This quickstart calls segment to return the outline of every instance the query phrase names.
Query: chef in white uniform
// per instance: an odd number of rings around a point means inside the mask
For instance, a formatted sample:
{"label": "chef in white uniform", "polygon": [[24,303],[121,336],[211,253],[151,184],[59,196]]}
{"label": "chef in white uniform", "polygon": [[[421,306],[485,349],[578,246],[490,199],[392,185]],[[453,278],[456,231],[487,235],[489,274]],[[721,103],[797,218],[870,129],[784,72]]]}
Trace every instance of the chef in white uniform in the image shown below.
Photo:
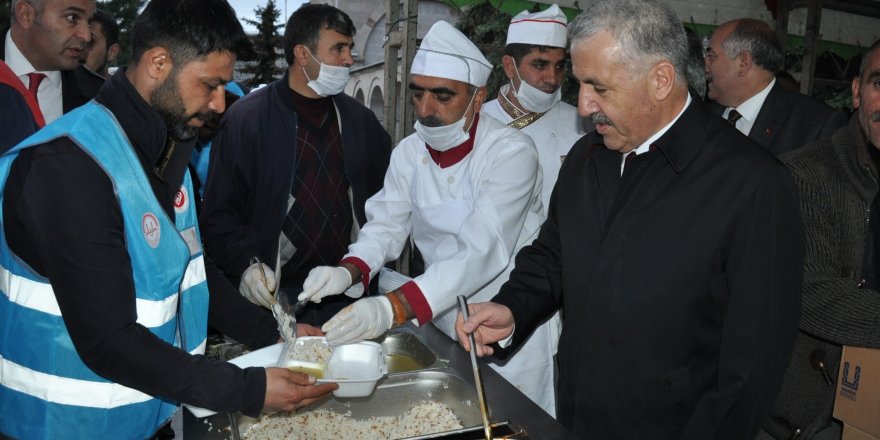
{"label": "chef in white uniform", "polygon": [[588,131],[592,129],[592,123],[578,116],[576,107],[561,101],[561,90],[566,64],[567,18],[555,3],[542,12],[530,13],[526,10],[513,17],[508,28],[505,51],[502,61],[503,70],[510,82],[500,88],[497,99],[487,102],[482,108],[482,113],[491,116],[528,135],[534,140],[543,172],[543,191],[542,198],[545,212],[563,160],[574,143]]}
{"label": "chef in white uniform", "polygon": [[[417,118],[414,134],[407,137],[393,150],[383,189],[366,202],[367,222],[338,267],[315,267],[305,281],[300,299],[320,300],[324,296],[342,293],[354,282],[366,286],[384,264],[398,257],[411,234],[426,263],[426,272],[383,296],[363,298],[340,312],[323,326],[331,345],[378,337],[390,328],[415,318],[420,326],[430,322],[455,339],[456,295],[466,294],[474,301],[487,300],[494,296],[514,265],[513,256],[535,238],[542,222],[541,177],[537,151],[529,137],[491,117],[478,114],[486,95],[485,85],[492,66],[468,38],[446,22],[439,21],[428,31],[413,61],[409,85]],[[490,364],[547,412],[554,412],[551,340],[556,336],[542,325],[520,351],[504,365]]]}

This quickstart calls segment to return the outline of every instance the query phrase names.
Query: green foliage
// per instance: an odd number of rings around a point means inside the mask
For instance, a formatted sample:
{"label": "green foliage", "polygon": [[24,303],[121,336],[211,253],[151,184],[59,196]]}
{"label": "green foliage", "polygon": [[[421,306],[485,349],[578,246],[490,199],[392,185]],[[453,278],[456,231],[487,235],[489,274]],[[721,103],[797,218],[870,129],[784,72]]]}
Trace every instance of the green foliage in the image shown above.
{"label": "green foliage", "polygon": [[97,7],[106,11],[118,21],[120,28],[120,34],[119,38],[120,52],[115,62],[116,66],[126,66],[131,60],[131,32],[133,24],[138,15],[139,11],[142,10],[148,0],[98,0]]}
{"label": "green foliage", "polygon": [[254,87],[260,84],[267,84],[280,77],[283,71],[276,63],[280,57],[278,50],[282,45],[281,37],[278,30],[284,25],[278,22],[282,20],[280,12],[277,8],[274,0],[267,0],[266,6],[258,7],[254,10],[257,20],[245,19],[243,20],[257,28],[257,34],[252,38],[253,46],[256,56],[256,62],[242,68],[242,72],[254,75],[248,82],[248,87]]}

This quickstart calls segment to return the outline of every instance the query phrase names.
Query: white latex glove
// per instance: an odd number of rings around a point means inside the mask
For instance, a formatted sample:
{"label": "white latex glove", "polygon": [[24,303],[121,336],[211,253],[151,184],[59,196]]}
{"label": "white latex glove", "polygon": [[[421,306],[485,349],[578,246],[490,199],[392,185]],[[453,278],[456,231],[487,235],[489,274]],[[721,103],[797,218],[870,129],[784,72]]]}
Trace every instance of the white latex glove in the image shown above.
{"label": "white latex glove", "polygon": [[309,274],[305,280],[303,286],[303,291],[299,295],[297,300],[302,301],[308,299],[313,302],[320,303],[322,298],[331,295],[341,294],[351,287],[353,281],[350,273],[346,268],[335,266],[319,266],[310,270]]}
{"label": "white latex glove", "polygon": [[[275,274],[268,266],[262,263],[255,263],[247,268],[242,275],[239,290],[243,296],[253,303],[267,308],[271,308],[273,301],[273,293],[276,289]],[[262,265],[262,272],[259,270]]]}
{"label": "white latex glove", "polygon": [[390,301],[384,296],[364,298],[344,308],[323,325],[322,329],[326,334],[328,345],[335,346],[375,338],[381,335],[391,328],[393,321],[393,311]]}

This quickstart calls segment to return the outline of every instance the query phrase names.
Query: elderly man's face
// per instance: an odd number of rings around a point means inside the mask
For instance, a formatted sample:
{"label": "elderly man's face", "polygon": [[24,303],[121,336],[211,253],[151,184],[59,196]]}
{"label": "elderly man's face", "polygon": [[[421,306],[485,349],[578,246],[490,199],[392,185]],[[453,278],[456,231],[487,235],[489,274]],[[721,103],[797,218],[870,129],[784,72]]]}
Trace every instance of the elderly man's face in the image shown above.
{"label": "elderly man's face", "polygon": [[871,54],[864,72],[852,82],[853,105],[857,110],[860,124],[870,143],[876,148],[880,149],[880,50],[874,50]]}
{"label": "elderly man's face", "polygon": [[603,136],[605,145],[610,149],[624,153],[634,150],[656,130],[651,122],[656,118],[652,113],[655,106],[649,93],[650,83],[648,72],[636,71],[624,64],[620,54],[619,44],[609,33],[602,31],[592,37],[579,41],[572,49],[573,73],[580,83],[578,102],[578,111],[581,116],[591,117],[596,126],[596,131]]}
{"label": "elderly man's face", "polygon": [[214,52],[181,66],[176,66],[173,73],[162,82],[152,94],[151,105],[161,114],[169,129],[169,133],[178,139],[189,139],[195,136],[202,125],[216,114],[221,113],[225,110],[225,85],[232,77],[235,56],[227,52]]}
{"label": "elderly man's face", "polygon": [[[561,86],[565,69],[565,48],[553,48],[542,52],[539,48],[534,48],[526,55],[518,66],[519,79],[513,69],[508,70],[505,65],[505,73],[517,91],[520,86],[520,78],[530,85],[548,94],[554,93]],[[510,58],[513,62],[513,57],[505,56]]]}
{"label": "elderly man's face", "polygon": [[433,127],[448,125],[456,122],[466,116],[465,127],[470,127],[474,114],[479,111],[485,97],[485,88],[478,88],[474,96],[468,93],[469,85],[463,82],[449,79],[418,75],[411,75],[409,88],[412,92],[414,109],[417,118],[424,126]]}
{"label": "elderly man's face", "polygon": [[91,41],[91,31],[89,27],[89,19],[94,13],[96,5],[94,0],[48,0],[42,12],[36,11],[29,3],[21,2],[16,7],[16,14],[20,8],[26,8],[28,16],[23,21],[21,15],[16,16],[17,24],[27,30],[31,47],[22,49],[35,69],[44,71],[61,70],[71,70],[76,68],[85,54],[86,45]]}
{"label": "elderly man's face", "polygon": [[729,23],[719,27],[714,31],[705,55],[706,79],[708,87],[708,97],[720,104],[726,106],[734,106],[739,105],[732,96],[739,84],[738,77],[737,59],[729,57],[721,46],[734,29],[735,24]]}

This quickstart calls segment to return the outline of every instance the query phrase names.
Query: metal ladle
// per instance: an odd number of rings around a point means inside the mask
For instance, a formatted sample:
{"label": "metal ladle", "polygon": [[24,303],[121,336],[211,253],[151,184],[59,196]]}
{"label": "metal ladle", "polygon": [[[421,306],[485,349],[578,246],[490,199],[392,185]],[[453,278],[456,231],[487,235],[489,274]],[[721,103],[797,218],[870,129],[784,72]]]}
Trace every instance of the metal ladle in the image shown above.
{"label": "metal ladle", "polygon": [[[492,428],[489,418],[488,407],[483,384],[481,373],[477,359],[475,348],[475,339],[473,333],[467,334],[471,346],[470,354],[471,364],[474,376],[482,419],[485,437],[486,440],[492,440]],[[469,313],[467,299],[463,296],[459,294],[458,301],[460,310],[465,320],[469,319]]]}

